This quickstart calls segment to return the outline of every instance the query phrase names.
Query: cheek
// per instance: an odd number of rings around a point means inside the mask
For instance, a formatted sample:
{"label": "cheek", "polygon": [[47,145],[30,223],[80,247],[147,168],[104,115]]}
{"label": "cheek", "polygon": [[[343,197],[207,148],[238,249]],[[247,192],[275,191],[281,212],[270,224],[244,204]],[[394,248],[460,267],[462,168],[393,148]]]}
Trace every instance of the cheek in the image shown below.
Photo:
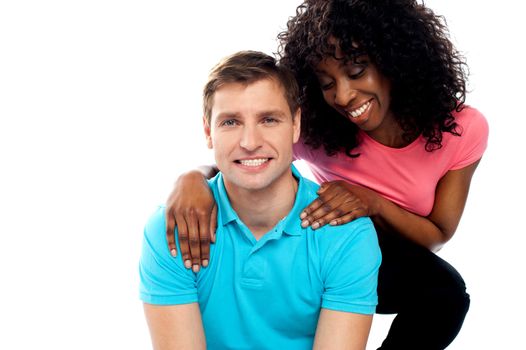
{"label": "cheek", "polygon": [[390,101],[391,99],[390,88],[389,84],[385,84],[383,87],[382,92],[384,103],[385,108],[390,109]]}
{"label": "cheek", "polygon": [[332,100],[331,98],[332,94],[328,91],[323,91],[322,89],[322,95],[324,100],[329,106],[333,106]]}
{"label": "cheek", "polygon": [[225,153],[225,142],[222,138],[218,138],[216,137],[210,140],[211,143],[213,151],[216,156],[224,155]]}
{"label": "cheek", "polygon": [[214,144],[214,149],[213,147],[215,161],[220,171],[224,171],[225,167],[225,164],[228,163],[228,154],[226,153],[224,148],[219,146],[218,144]]}
{"label": "cheek", "polygon": [[387,107],[389,105],[391,93],[391,86],[390,82],[386,78],[378,76],[377,79],[378,79],[377,88],[384,101],[384,103]]}

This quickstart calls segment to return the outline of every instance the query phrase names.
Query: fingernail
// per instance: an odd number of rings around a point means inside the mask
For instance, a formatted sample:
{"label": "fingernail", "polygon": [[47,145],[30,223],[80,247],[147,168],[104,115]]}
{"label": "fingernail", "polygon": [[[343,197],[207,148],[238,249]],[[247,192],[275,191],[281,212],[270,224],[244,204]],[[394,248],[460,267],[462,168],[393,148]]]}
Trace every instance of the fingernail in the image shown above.
{"label": "fingernail", "polygon": [[210,262],[206,259],[204,259],[202,263],[203,267],[207,267],[209,263]]}
{"label": "fingernail", "polygon": [[192,267],[192,264],[190,260],[185,260],[184,265],[185,267],[189,269],[190,268]]}
{"label": "fingernail", "polygon": [[302,212],[300,215],[300,219],[304,219],[307,215],[305,212]]}
{"label": "fingernail", "polygon": [[193,268],[192,269],[194,273],[200,272],[199,271],[199,265],[193,265]]}
{"label": "fingernail", "polygon": [[313,229],[316,229],[320,227],[320,224],[317,222],[315,222],[312,226]]}
{"label": "fingernail", "polygon": [[334,220],[329,223],[331,225],[337,225],[337,221]]}
{"label": "fingernail", "polygon": [[309,226],[309,222],[308,220],[304,220],[301,222],[301,226],[305,228]]}
{"label": "fingernail", "polygon": [[177,250],[175,249],[171,249],[171,253],[172,257],[176,257],[177,255]]}

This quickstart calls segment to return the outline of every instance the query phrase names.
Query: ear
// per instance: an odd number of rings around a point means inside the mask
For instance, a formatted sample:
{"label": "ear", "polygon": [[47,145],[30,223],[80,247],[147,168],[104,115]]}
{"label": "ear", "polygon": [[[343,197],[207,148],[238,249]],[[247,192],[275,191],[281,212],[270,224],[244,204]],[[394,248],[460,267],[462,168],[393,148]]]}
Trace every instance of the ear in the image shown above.
{"label": "ear", "polygon": [[203,116],[203,124],[204,132],[206,137],[207,147],[210,149],[214,148],[213,147],[213,145],[211,135],[211,131],[210,126],[207,120],[206,116]]}
{"label": "ear", "polygon": [[293,117],[293,143],[297,143],[300,137],[301,131],[301,108],[298,108]]}

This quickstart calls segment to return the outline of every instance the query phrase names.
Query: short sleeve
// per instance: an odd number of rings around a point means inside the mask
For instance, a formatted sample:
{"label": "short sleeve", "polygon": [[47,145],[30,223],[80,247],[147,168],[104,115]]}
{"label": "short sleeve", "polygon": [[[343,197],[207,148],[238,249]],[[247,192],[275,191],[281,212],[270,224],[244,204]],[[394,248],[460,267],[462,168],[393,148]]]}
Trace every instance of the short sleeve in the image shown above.
{"label": "short sleeve", "polygon": [[331,310],[364,314],[374,314],[378,302],[377,291],[378,272],[381,262],[381,254],[374,226],[369,218],[360,218],[346,225],[337,226],[343,230],[334,233],[343,237],[338,245],[330,250],[334,253],[327,256],[322,273],[325,282],[325,288],[322,298],[322,307]]}
{"label": "short sleeve", "polygon": [[180,251],[176,258],[172,257],[168,249],[165,231],[165,207],[160,207],[151,217],[145,227],[142,248],[142,252],[139,265],[140,283],[140,299],[145,303],[161,305],[172,305],[193,303],[198,301],[195,275],[191,270],[187,270],[183,264]]}
{"label": "short sleeve", "polygon": [[458,143],[457,150],[454,162],[450,168],[452,170],[460,169],[469,165],[477,161],[481,158],[487,147],[488,142],[489,128],[488,122],[482,114],[474,108],[470,107],[466,107],[456,116],[458,125],[460,125],[461,137],[454,137]]}

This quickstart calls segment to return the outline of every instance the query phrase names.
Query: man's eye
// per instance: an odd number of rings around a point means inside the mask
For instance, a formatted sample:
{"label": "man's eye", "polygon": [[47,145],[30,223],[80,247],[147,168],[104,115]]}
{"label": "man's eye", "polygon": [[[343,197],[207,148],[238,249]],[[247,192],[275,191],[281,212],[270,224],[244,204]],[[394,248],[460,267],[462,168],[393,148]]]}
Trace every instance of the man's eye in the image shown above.
{"label": "man's eye", "polygon": [[276,123],[278,120],[273,117],[265,117],[263,120],[263,122],[267,124],[272,123]]}
{"label": "man's eye", "polygon": [[219,125],[224,126],[235,126],[237,123],[237,121],[233,119],[229,119],[224,121]]}

